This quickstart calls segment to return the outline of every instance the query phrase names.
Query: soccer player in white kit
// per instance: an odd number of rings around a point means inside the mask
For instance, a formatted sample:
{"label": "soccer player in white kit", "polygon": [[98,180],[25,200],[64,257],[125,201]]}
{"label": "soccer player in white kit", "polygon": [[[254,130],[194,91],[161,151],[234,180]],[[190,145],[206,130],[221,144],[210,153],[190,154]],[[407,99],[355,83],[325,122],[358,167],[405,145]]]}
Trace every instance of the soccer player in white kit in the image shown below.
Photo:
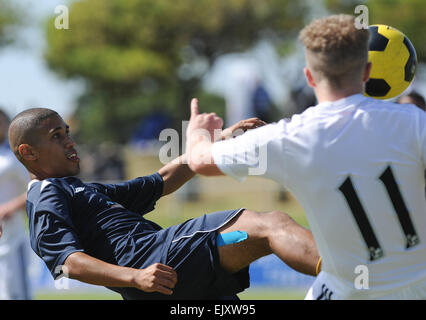
{"label": "soccer player in white kit", "polygon": [[[347,15],[336,15],[314,21],[300,32],[300,38],[306,48],[306,66],[304,70],[309,85],[314,89],[319,104],[293,117],[249,131],[235,138],[213,143],[199,136],[200,129],[207,129],[212,115],[198,113],[198,103],[195,98],[191,104],[191,117],[187,133],[187,152],[191,169],[198,173],[211,176],[225,174],[240,180],[251,174],[275,180],[292,192],[305,211],[322,259],[321,271],[308,292],[306,299],[417,299],[426,298],[426,205],[425,192],[426,142],[426,113],[413,105],[404,106],[363,96],[364,83],[368,80],[371,66],[368,62],[368,30],[355,28],[354,17]],[[217,128],[210,128],[210,134]]]}
{"label": "soccer player in white kit", "polygon": [[0,110],[0,223],[2,226],[2,234],[0,240],[0,300],[31,299],[28,277],[27,273],[28,267],[29,240],[26,231],[25,214],[26,190],[29,177],[25,169],[16,159],[8,144],[7,133],[10,120],[4,111]]}

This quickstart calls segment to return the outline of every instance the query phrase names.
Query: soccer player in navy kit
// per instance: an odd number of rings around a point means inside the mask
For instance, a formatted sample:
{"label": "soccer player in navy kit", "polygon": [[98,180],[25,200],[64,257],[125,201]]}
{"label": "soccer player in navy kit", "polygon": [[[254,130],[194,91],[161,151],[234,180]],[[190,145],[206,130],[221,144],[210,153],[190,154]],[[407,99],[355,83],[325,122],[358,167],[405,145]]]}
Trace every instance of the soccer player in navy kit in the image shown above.
{"label": "soccer player in navy kit", "polygon": [[[289,265],[300,272],[313,275],[317,273],[319,257],[311,232],[295,223],[288,215],[277,211],[262,213],[241,209],[213,213],[164,229],[141,216],[153,210],[156,202],[159,198],[176,190],[194,175],[185,162],[185,154],[166,165],[154,174],[117,184],[84,183],[74,176],[79,173],[79,159],[67,125],[55,111],[43,108],[25,110],[14,118],[10,126],[9,133],[10,145],[16,156],[25,166],[29,172],[32,180],[29,185],[27,203],[31,243],[32,248],[44,261],[55,279],[63,275],[88,283],[105,286],[120,293],[124,299],[218,299],[235,295],[249,286],[248,266],[252,261],[273,252]],[[212,119],[222,120],[211,113]],[[256,126],[254,121],[246,126]]]}

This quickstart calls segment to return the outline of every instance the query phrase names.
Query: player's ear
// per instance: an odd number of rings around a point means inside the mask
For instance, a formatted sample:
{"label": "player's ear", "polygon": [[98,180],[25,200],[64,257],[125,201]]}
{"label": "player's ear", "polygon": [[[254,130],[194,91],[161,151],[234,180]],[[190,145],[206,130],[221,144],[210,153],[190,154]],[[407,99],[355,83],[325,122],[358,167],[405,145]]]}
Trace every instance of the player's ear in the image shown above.
{"label": "player's ear", "polygon": [[19,153],[22,158],[23,159],[27,161],[33,161],[38,159],[38,154],[31,145],[27,144],[21,144],[20,146],[19,144],[18,151]]}
{"label": "player's ear", "polygon": [[363,76],[363,82],[367,82],[370,76],[370,75],[372,64],[371,62],[368,62],[365,68]]}
{"label": "player's ear", "polygon": [[313,88],[316,87],[316,84],[311,72],[307,67],[304,67],[303,71],[304,71],[305,76],[307,80],[308,85]]}

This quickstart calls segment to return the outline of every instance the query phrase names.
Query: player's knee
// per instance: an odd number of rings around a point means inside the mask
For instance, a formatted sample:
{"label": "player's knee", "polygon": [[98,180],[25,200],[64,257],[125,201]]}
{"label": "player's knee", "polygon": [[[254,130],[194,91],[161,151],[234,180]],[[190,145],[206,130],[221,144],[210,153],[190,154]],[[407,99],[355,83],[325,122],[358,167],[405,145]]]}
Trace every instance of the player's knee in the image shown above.
{"label": "player's knee", "polygon": [[222,233],[237,230],[244,231],[248,234],[248,238],[252,241],[259,241],[267,243],[271,242],[271,238],[288,229],[290,225],[294,222],[288,214],[279,211],[259,212],[248,210],[244,210],[238,218],[218,231]]}
{"label": "player's knee", "polygon": [[285,230],[286,228],[294,223],[294,220],[287,214],[283,212],[279,211],[272,211],[267,213],[268,217],[268,231],[272,234]]}

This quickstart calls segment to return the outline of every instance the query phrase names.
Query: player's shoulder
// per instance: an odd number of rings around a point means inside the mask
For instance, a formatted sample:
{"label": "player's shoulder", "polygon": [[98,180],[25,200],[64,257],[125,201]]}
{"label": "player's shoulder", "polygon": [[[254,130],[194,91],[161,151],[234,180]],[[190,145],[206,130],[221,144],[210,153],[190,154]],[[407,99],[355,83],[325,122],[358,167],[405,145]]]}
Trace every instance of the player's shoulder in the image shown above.
{"label": "player's shoulder", "polygon": [[419,108],[413,104],[400,104],[392,101],[384,100],[379,100],[369,97],[364,97],[359,107],[364,109],[367,111],[375,111],[389,113],[396,115],[394,116],[400,115],[404,115],[414,117],[424,116],[424,111]]}
{"label": "player's shoulder", "polygon": [[[233,143],[240,144],[244,141],[246,141],[250,144],[259,142],[259,143],[267,141],[272,140],[278,136],[284,130],[285,126],[283,124],[286,120],[283,119],[276,122],[273,122],[263,126],[253,129],[247,130],[243,135],[239,136],[237,140],[231,139],[227,139],[227,141]],[[152,179],[158,179],[156,176],[152,175]],[[227,143],[226,140],[222,142]]]}
{"label": "player's shoulder", "polygon": [[307,126],[311,123],[316,123],[318,120],[318,118],[322,118],[326,116],[316,111],[316,106],[312,106],[307,108],[301,113],[294,114],[288,118],[284,118],[274,124],[274,131],[278,134],[290,134],[293,132],[298,132],[298,130],[303,128]]}
{"label": "player's shoulder", "polygon": [[81,181],[81,180],[75,177],[65,177],[61,178],[49,178],[42,180],[33,180],[29,182],[28,190],[28,194],[36,194],[40,195],[48,193],[63,193],[67,194],[71,196],[74,194],[76,188],[83,187],[84,184]]}

